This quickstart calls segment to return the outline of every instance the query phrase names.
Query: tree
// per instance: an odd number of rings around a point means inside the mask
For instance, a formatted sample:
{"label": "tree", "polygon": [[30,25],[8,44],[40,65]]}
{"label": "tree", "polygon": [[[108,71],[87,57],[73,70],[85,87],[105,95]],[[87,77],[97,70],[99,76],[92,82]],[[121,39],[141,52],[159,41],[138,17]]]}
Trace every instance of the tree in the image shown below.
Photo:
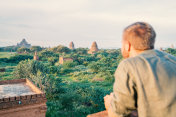
{"label": "tree", "polygon": [[69,49],[69,48],[62,45],[60,45],[58,46],[51,49],[51,50],[55,52],[62,53],[68,53],[72,51]]}
{"label": "tree", "polygon": [[58,58],[59,57],[55,58],[57,57],[48,57],[48,61],[52,64],[50,65],[53,65],[57,62]]}
{"label": "tree", "polygon": [[46,67],[42,62],[33,60],[23,60],[25,61],[21,61],[17,66],[14,71],[14,77],[19,78],[17,79],[24,78],[29,78],[33,80],[33,76],[36,76],[38,71],[42,73],[48,73],[47,65]]}
{"label": "tree", "polygon": [[44,50],[40,52],[39,55],[39,56],[44,57],[51,57],[55,56],[55,53],[52,51]]}
{"label": "tree", "polygon": [[22,53],[26,52],[30,52],[30,50],[31,49],[22,47],[20,48],[19,49],[18,47],[17,52]]}
{"label": "tree", "polygon": [[36,52],[42,51],[42,48],[39,46],[33,46],[30,48],[31,52],[33,52],[38,51]]}
{"label": "tree", "polygon": [[176,49],[170,48],[169,48],[165,50],[166,52],[175,56],[176,56]]}
{"label": "tree", "polygon": [[63,67],[64,68],[71,68],[76,66],[77,65],[79,64],[76,62],[71,62],[67,61],[69,62],[64,62]]}
{"label": "tree", "polygon": [[[59,58],[59,54],[57,53],[52,52],[54,51],[48,50],[41,50],[43,51],[39,52],[39,59],[43,61],[48,61],[48,58],[52,57],[57,58]],[[52,60],[51,58],[51,60],[50,63]],[[54,60],[55,60],[55,59],[54,58]]]}
{"label": "tree", "polygon": [[15,46],[8,46],[4,47],[0,47],[0,52],[16,52],[19,47]]}
{"label": "tree", "polygon": [[99,70],[101,66],[101,64],[97,62],[93,62],[89,64],[88,67],[91,71],[97,73]]}
{"label": "tree", "polygon": [[88,49],[86,48],[77,48],[76,51],[77,54],[79,54],[83,55],[87,54]]}

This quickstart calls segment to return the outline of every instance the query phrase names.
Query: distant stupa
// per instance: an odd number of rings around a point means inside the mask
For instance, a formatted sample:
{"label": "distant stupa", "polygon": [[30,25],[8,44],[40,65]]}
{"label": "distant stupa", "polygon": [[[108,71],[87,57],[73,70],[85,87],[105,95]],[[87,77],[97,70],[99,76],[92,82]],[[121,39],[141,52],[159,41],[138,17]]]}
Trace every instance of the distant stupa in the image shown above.
{"label": "distant stupa", "polygon": [[39,58],[36,51],[35,52],[33,59],[35,60],[39,60]]}
{"label": "distant stupa", "polygon": [[27,39],[23,39],[20,43],[17,43],[17,47],[21,47],[30,48],[31,46],[31,44],[28,44],[26,40]]}
{"label": "distant stupa", "polygon": [[174,49],[174,45],[172,43],[171,48]]}
{"label": "distant stupa", "polygon": [[73,42],[70,42],[69,47],[69,49],[73,49],[71,50],[75,49],[74,44]]}
{"label": "distant stupa", "polygon": [[94,41],[92,44],[92,45],[89,51],[88,52],[89,54],[93,54],[97,52],[98,51],[98,47],[96,42]]}

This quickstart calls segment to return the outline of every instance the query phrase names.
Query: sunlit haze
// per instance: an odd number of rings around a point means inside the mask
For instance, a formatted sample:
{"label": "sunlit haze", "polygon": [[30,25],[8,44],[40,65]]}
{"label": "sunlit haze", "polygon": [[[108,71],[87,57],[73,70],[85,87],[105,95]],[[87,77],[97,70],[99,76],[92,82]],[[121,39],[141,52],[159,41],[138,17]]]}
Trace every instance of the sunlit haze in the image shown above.
{"label": "sunlit haze", "polygon": [[68,46],[69,42],[73,41],[76,47],[90,47],[92,42],[95,40],[100,48],[117,48],[121,46],[121,42],[122,34],[123,29],[130,24],[137,21],[144,21],[150,23],[154,28],[157,34],[156,43],[156,47],[168,47],[172,44],[176,45],[175,39],[176,39],[176,0],[0,0],[0,46],[6,46],[15,45],[25,38],[27,42],[33,45],[39,45],[45,47],[50,47],[59,45],[63,45]]}

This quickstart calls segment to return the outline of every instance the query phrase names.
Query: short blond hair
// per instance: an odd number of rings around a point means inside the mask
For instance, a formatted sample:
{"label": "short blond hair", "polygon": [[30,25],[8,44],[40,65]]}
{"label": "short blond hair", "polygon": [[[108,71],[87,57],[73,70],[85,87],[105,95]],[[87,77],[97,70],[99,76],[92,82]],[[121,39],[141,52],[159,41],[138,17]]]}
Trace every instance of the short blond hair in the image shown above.
{"label": "short blond hair", "polygon": [[150,24],[143,22],[138,22],[134,23],[124,29],[125,40],[129,41],[130,43],[134,48],[134,49],[139,50],[145,50],[154,49],[155,40],[156,34],[153,28]]}

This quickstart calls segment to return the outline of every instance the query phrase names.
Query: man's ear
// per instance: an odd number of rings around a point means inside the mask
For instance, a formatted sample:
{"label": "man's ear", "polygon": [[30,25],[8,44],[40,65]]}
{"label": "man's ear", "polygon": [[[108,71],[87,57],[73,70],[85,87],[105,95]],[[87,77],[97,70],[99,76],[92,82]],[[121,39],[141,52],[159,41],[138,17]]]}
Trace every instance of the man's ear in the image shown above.
{"label": "man's ear", "polygon": [[131,47],[131,45],[127,40],[125,43],[125,49],[126,51],[130,51]]}

